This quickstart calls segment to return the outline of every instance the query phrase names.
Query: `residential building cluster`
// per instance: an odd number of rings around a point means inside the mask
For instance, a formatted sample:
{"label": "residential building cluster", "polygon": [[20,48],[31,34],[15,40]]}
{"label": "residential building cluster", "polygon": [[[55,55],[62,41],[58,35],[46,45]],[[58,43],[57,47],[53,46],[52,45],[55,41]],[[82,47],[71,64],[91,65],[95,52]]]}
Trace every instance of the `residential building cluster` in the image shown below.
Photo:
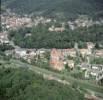
{"label": "residential building cluster", "polygon": [[92,64],[84,63],[80,63],[82,64],[78,65],[81,69],[82,70],[86,71],[85,72],[85,78],[90,78],[88,77],[93,76],[97,81],[102,79],[103,77],[103,65],[99,64]]}
{"label": "residential building cluster", "polygon": [[0,44],[9,44],[8,36],[6,32],[0,32]]}
{"label": "residential building cluster", "polygon": [[34,26],[38,26],[40,23],[44,25],[51,22],[53,20],[50,18],[46,18],[41,16],[33,17],[33,18],[30,16],[28,16],[24,15],[26,16],[21,16],[17,15],[14,13],[9,12],[7,13],[1,14],[1,23],[3,30],[12,29],[16,29],[22,26],[30,27]]}
{"label": "residential building cluster", "polygon": [[[55,70],[61,71],[65,69],[66,68],[66,64],[70,69],[74,69],[76,66],[79,66],[81,70],[86,70],[85,73],[85,77],[89,77],[91,75],[95,77],[96,79],[97,80],[102,77],[103,79],[102,74],[100,74],[103,69],[103,65],[95,64],[91,64],[90,61],[91,60],[91,56],[94,57],[102,57],[103,59],[103,50],[95,50],[95,54],[92,52],[94,51],[92,51],[95,45],[92,43],[87,43],[87,47],[89,48],[85,49],[80,49],[76,48],[70,49],[53,49],[51,50],[50,59],[50,64],[51,68],[53,68]],[[77,54],[79,53],[82,57],[86,58],[86,61],[82,62],[84,61],[81,62],[80,60],[79,65],[77,65],[74,59],[70,59],[73,58],[77,58],[78,56]]]}
{"label": "residential building cluster", "polygon": [[15,29],[24,25],[27,26],[31,26],[32,24],[31,18],[27,17],[21,17],[15,16],[1,15],[1,19],[2,23],[1,23],[4,30],[11,29]]}
{"label": "residential building cluster", "polygon": [[12,57],[18,59],[22,59],[28,62],[29,63],[31,63],[32,60],[37,59],[39,58],[37,57],[44,58],[44,54],[48,51],[50,50],[44,49],[27,49],[21,48],[17,48],[13,50],[9,50],[5,51],[5,53],[8,57],[8,55],[12,55]]}
{"label": "residential building cluster", "polygon": [[53,25],[51,27],[50,26],[48,30],[51,32],[54,32],[52,31],[57,32],[61,32],[65,31],[66,27],[65,29],[65,23],[61,23],[63,24],[59,27],[57,27]]}
{"label": "residential building cluster", "polygon": [[87,27],[87,28],[92,26],[95,25],[102,25],[103,23],[103,19],[99,20],[93,21],[93,19],[89,19],[89,18],[84,16],[80,16],[80,17],[73,21],[69,21],[67,22],[70,29],[72,30],[82,27]]}
{"label": "residential building cluster", "polygon": [[[59,70],[63,70],[64,68],[64,64],[68,63],[67,64],[70,65],[69,63],[73,63],[71,65],[75,65],[73,64],[74,62],[75,61],[70,61],[69,59],[69,62],[66,58],[70,56],[71,57],[76,57],[78,52],[81,54],[83,55],[81,56],[90,55],[91,55],[92,50],[91,52],[91,50],[94,45],[91,43],[92,44],[88,43],[88,49],[80,49],[76,48],[70,49],[52,49],[51,52],[51,58],[50,63],[53,68]],[[73,67],[75,66],[71,66],[69,67]]]}
{"label": "residential building cluster", "polygon": [[38,16],[32,19],[34,23],[35,26],[38,26],[40,23],[44,25],[49,23],[53,20],[51,18],[47,18],[40,16],[41,17]]}

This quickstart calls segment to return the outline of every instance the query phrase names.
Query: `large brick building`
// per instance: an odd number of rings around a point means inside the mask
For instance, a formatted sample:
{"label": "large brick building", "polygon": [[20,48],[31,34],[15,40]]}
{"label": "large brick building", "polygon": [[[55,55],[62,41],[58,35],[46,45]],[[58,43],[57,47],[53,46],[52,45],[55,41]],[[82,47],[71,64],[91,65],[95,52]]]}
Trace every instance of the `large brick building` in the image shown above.
{"label": "large brick building", "polygon": [[72,68],[74,67],[74,61],[69,60],[68,61],[67,56],[70,56],[75,57],[76,55],[76,51],[73,49],[52,49],[51,52],[50,56],[51,55],[50,61],[50,65],[53,69],[61,71],[61,70],[65,69],[65,64],[68,64],[69,67]]}
{"label": "large brick building", "polygon": [[53,49],[52,49],[51,53],[50,64],[53,69],[58,70],[60,71],[64,69],[63,58],[62,59],[63,55],[61,50]]}

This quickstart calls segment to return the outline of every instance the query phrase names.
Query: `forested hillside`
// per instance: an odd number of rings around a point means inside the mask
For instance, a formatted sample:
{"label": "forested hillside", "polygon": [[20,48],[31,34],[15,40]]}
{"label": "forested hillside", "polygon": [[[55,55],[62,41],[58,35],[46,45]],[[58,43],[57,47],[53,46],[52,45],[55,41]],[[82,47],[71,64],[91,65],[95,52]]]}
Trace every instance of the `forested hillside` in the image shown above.
{"label": "forested hillside", "polygon": [[58,83],[54,81],[52,81],[44,80],[41,76],[37,75],[32,72],[29,71],[25,69],[20,69],[4,68],[5,67],[1,68],[0,66],[0,100],[84,100],[84,98],[83,94],[78,91],[75,87],[71,87]]}
{"label": "forested hillside", "polygon": [[63,17],[61,18],[65,17],[72,18],[76,17],[80,14],[84,14],[92,16],[102,16],[103,12],[103,1],[101,0],[0,0],[2,1],[2,5],[6,6],[8,8],[12,8],[10,9],[20,14],[26,13],[37,15],[41,15],[55,17]]}

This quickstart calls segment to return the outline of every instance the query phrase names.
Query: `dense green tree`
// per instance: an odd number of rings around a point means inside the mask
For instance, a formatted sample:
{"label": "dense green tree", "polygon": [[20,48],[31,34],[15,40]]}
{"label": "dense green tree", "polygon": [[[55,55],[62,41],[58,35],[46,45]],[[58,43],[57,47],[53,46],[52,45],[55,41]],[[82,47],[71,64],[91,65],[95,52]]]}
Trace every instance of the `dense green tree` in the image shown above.
{"label": "dense green tree", "polygon": [[0,51],[3,52],[7,50],[11,50],[15,48],[11,45],[3,43],[4,44],[0,44]]}
{"label": "dense green tree", "polygon": [[71,89],[73,88],[66,85],[61,84],[57,82],[53,81],[44,80],[41,76],[33,73],[34,72],[28,71],[28,70],[24,68],[23,70],[23,68],[19,69],[5,68],[0,68],[0,100],[84,100],[83,94],[79,92],[79,91],[75,89],[75,88],[77,87],[73,87],[74,89]]}
{"label": "dense green tree", "polygon": [[[79,48],[87,48],[86,46],[86,42],[92,42],[94,43],[103,44],[103,26],[96,26],[96,29],[95,26],[93,26],[87,29],[88,28],[80,28],[73,31],[69,29],[68,29],[63,32],[49,32],[48,29],[48,25],[44,25],[40,24],[38,26],[31,28],[33,29],[23,28],[23,29],[21,28],[15,31],[10,31],[9,38],[10,39],[12,39],[16,45],[19,45],[20,47],[31,48],[63,48],[61,49],[66,48],[73,48],[76,41],[78,44]],[[31,36],[27,37],[26,36],[26,35],[29,31],[31,34]]]}

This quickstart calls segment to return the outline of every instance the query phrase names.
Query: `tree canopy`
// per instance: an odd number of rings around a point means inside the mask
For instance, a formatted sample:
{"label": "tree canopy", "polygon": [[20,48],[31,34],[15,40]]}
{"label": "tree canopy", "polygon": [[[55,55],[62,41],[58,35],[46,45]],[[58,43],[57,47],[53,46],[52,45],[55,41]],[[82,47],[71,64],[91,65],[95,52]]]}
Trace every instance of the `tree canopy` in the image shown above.
{"label": "tree canopy", "polygon": [[[66,48],[73,48],[76,41],[79,45],[79,48],[86,48],[86,42],[91,42],[99,44],[102,44],[103,46],[103,26],[94,26],[87,28],[82,28],[76,29],[73,31],[69,29],[67,29],[63,32],[52,32],[48,31],[48,27],[50,26],[47,25],[41,25],[41,24],[36,27],[34,27],[27,29],[29,28],[21,28],[15,31],[10,31],[9,38],[13,40],[15,44],[21,46],[19,47],[28,48],[63,48],[61,49]],[[31,36],[26,36],[26,35],[28,32],[31,33]]]}
{"label": "tree canopy", "polygon": [[74,88],[70,87],[66,85],[64,85],[54,81],[49,81],[44,79],[39,75],[32,73],[34,72],[29,71],[26,69],[20,68],[22,69],[16,69],[6,68],[2,67],[4,68],[0,68],[0,100],[84,100],[84,98],[83,94],[79,92],[79,91]]}

